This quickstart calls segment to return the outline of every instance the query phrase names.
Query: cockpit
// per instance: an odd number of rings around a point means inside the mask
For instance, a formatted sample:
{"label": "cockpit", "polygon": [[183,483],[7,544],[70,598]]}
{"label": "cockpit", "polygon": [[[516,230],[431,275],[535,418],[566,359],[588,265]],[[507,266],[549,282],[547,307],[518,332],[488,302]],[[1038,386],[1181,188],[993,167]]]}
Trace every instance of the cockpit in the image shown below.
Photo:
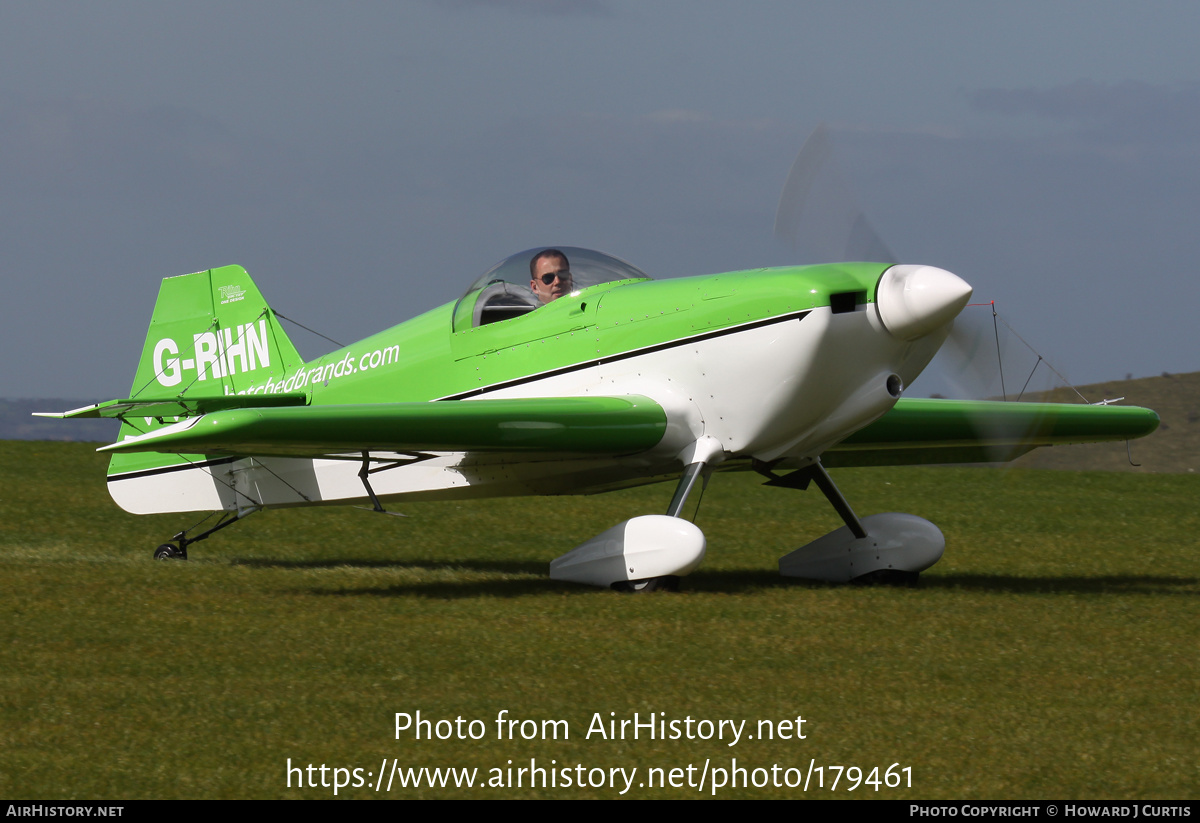
{"label": "cockpit", "polygon": [[[597,251],[571,246],[556,246],[529,249],[510,256],[494,266],[474,282],[456,304],[454,312],[454,330],[459,331],[513,319],[533,311],[560,294],[574,296],[620,283],[651,279],[643,271],[620,259]],[[533,288],[535,268],[540,276],[537,293]],[[534,258],[541,258],[540,267]]]}

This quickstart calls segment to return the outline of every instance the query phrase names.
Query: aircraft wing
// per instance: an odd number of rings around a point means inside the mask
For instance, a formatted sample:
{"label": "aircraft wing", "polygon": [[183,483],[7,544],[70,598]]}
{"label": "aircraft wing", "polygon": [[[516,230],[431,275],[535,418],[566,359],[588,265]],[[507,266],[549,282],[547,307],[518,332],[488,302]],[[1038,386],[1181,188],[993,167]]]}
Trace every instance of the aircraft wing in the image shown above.
{"label": "aircraft wing", "polygon": [[1156,413],[1146,408],[1129,406],[928,399],[900,399],[892,410],[822,454],[822,463],[828,467],[955,463],[1000,462],[1011,460],[1039,446],[1134,439],[1152,433],[1160,423]]}
{"label": "aircraft wing", "polygon": [[499,399],[463,401],[235,408],[217,410],[103,447],[99,451],[221,455],[312,457],[366,451],[482,451],[611,454],[636,453],[656,446],[668,428],[665,411],[653,401],[641,396],[585,397]]}
{"label": "aircraft wing", "polygon": [[[100,451],[308,457],[366,451],[451,451],[607,454],[635,453],[653,448],[663,437],[667,425],[665,412],[656,402],[642,396],[541,398],[305,406],[302,394],[255,398],[240,396],[154,401],[113,401],[53,416],[99,417],[196,415],[174,424],[103,447]],[[901,399],[889,413],[824,452],[821,462],[828,467],[991,462],[1009,461],[1039,446],[1132,439],[1154,432],[1160,421],[1152,410],[1129,406],[924,399]]]}

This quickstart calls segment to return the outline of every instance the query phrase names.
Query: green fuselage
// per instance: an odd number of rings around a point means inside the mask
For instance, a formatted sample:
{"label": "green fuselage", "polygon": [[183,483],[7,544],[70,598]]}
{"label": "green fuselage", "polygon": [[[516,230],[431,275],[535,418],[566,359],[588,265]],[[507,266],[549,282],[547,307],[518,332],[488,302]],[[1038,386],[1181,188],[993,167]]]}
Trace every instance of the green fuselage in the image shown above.
{"label": "green fuselage", "polygon": [[876,283],[885,265],[865,263],[752,270],[672,280],[611,282],[573,293],[523,316],[474,328],[453,328],[454,304],[445,305],[304,365],[288,390],[308,392],[311,404],[379,403],[468,397],[527,379],[766,320],[829,306],[832,294],[850,295],[850,305],[872,302]]}

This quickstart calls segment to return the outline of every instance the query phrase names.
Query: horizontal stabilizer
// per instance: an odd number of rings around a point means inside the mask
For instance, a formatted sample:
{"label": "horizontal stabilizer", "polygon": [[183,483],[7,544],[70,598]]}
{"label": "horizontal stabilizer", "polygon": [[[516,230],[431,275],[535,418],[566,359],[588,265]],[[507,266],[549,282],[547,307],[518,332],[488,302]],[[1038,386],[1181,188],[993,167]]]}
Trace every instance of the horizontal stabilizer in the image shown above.
{"label": "horizontal stabilizer", "polygon": [[270,407],[299,406],[305,405],[307,401],[305,393],[289,393],[283,394],[195,396],[164,398],[140,398],[111,400],[60,413],[34,413],[35,416],[64,419],[89,418],[111,418],[124,419],[128,417],[190,417],[228,409]]}
{"label": "horizontal stabilizer", "polygon": [[900,399],[891,411],[825,452],[821,460],[827,467],[1008,461],[1040,446],[1127,440],[1147,435],[1158,429],[1158,414],[1148,409],[1131,406],[1012,402],[938,399]]}
{"label": "horizontal stabilizer", "polygon": [[365,451],[428,451],[557,452],[599,454],[637,453],[654,447],[663,437],[667,424],[664,410],[648,398],[638,396],[537,398],[231,409],[216,411],[103,447],[99,451],[178,453],[217,455],[314,457]]}

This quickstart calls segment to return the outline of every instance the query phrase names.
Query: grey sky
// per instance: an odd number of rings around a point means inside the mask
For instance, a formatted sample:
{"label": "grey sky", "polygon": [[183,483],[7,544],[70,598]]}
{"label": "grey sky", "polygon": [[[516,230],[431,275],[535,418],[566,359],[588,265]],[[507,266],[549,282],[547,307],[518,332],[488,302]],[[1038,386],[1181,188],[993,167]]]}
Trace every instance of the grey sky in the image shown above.
{"label": "grey sky", "polygon": [[[871,219],[900,259],[944,266],[962,275],[1053,363],[1077,382],[1200,368],[1193,312],[1200,294],[1191,266],[1199,256],[1200,59],[1192,42],[1200,26],[1200,6],[1191,3],[929,2],[746,3],[513,0],[433,2],[10,3],[0,6],[0,258],[3,268],[3,396],[117,397],[128,389],[160,278],[233,262],[245,264],[276,309],[347,343],[454,298],[485,268],[515,250],[548,243],[600,247],[658,276],[677,276],[797,261],[771,238],[773,213],[785,174],[806,135],[822,120],[835,127],[841,161]],[[301,351],[316,352],[320,343],[296,332]]]}

